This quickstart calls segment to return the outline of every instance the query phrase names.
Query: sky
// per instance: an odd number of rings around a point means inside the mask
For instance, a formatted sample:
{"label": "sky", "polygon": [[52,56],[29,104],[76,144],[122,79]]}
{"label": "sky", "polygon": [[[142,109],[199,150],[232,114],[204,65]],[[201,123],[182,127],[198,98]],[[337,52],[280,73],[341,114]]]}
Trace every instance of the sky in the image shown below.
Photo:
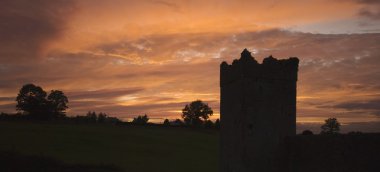
{"label": "sky", "polygon": [[110,0],[0,0],[0,112],[15,112],[15,98],[22,85],[30,83],[40,86],[46,91],[55,89],[62,90],[69,98],[68,115],[84,114],[88,111],[104,112],[124,120],[129,120],[137,115],[148,114],[155,121],[180,118],[182,108],[192,101],[199,99],[209,104],[214,111],[213,119],[219,118],[219,64],[224,61],[230,63],[239,56],[242,49],[247,48],[258,61],[271,55],[279,59],[297,56],[300,60],[297,99],[297,121],[300,126],[320,124],[328,117],[335,117],[351,130],[380,131],[380,0],[267,0],[263,1],[245,0]]}

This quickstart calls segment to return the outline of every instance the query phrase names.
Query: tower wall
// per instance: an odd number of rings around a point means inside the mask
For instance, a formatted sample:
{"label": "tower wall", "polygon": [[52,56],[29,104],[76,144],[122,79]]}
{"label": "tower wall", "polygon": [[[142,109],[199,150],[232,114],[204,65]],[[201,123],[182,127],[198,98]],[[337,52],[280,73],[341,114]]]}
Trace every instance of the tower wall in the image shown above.
{"label": "tower wall", "polygon": [[221,124],[221,172],[252,172],[257,171],[261,172],[272,171],[276,171],[276,161],[278,148],[284,137],[296,135],[296,87],[298,67],[299,62],[298,58],[291,58],[284,60],[278,60],[272,57],[265,58],[261,65],[252,57],[250,52],[245,49],[241,54],[241,58],[232,62],[231,66],[224,62],[220,65],[220,76],[221,98],[220,102]]}

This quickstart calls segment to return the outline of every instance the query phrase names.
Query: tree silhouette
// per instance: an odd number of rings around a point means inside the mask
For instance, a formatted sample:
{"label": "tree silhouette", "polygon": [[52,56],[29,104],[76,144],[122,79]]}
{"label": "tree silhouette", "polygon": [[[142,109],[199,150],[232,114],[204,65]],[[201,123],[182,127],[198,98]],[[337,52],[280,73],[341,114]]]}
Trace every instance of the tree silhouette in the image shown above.
{"label": "tree silhouette", "polygon": [[163,123],[164,126],[170,126],[170,123],[168,119],[165,119]]}
{"label": "tree silhouette", "polygon": [[336,118],[329,118],[325,120],[325,124],[322,125],[321,128],[322,129],[321,134],[334,134],[339,133],[340,129],[340,125],[341,125]]}
{"label": "tree silhouette", "polygon": [[16,108],[16,110],[25,112],[31,116],[37,118],[48,118],[48,104],[46,99],[45,99],[47,94],[46,93],[42,88],[33,84],[25,84],[20,90],[16,99],[17,103]]}
{"label": "tree silhouette", "polygon": [[68,107],[67,105],[68,99],[62,91],[56,90],[52,90],[50,94],[47,97],[47,93],[40,87],[33,84],[25,84],[20,90],[16,99],[17,103],[15,110],[22,111],[34,119],[41,119],[45,120],[53,118],[64,117],[65,115],[65,111]]}
{"label": "tree silhouette", "polygon": [[196,100],[187,105],[186,105],[184,109],[182,109],[182,117],[187,125],[199,125],[203,122],[202,119],[205,120],[207,120],[213,113],[212,109],[207,105],[209,104],[204,103],[200,100]]}
{"label": "tree silhouette", "polygon": [[86,115],[87,120],[88,118],[88,122],[94,122],[94,123],[97,121],[97,117],[96,112],[92,112],[90,110]]}
{"label": "tree silhouette", "polygon": [[148,123],[146,122],[150,121],[149,120],[148,116],[146,114],[143,116],[138,116],[138,117],[133,119],[132,123],[143,125]]}
{"label": "tree silhouette", "polygon": [[98,115],[97,120],[99,123],[104,123],[106,120],[107,119],[107,115],[104,113],[100,112]]}
{"label": "tree silhouette", "polygon": [[302,133],[302,135],[314,135],[312,131],[310,130],[304,130]]}
{"label": "tree silhouette", "polygon": [[65,116],[65,110],[69,107],[67,106],[68,100],[68,99],[64,94],[62,91],[56,90],[52,90],[48,97],[47,98],[48,102],[50,106],[51,111],[55,117],[61,117]]}

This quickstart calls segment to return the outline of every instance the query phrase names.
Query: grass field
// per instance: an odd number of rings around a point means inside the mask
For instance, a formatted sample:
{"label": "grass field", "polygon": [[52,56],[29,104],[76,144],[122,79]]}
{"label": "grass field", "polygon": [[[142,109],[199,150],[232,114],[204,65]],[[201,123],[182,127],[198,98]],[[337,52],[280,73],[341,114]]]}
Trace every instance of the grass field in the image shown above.
{"label": "grass field", "polygon": [[195,130],[187,128],[168,128],[157,126],[121,126],[94,124],[59,124],[39,122],[0,122],[0,151],[7,151],[16,152],[27,156],[32,155],[51,157],[68,164],[105,165],[113,165],[127,172],[147,172],[151,171],[158,172],[190,172],[201,171],[214,172],[218,171],[218,152],[219,148],[218,141],[218,132],[213,130]]}

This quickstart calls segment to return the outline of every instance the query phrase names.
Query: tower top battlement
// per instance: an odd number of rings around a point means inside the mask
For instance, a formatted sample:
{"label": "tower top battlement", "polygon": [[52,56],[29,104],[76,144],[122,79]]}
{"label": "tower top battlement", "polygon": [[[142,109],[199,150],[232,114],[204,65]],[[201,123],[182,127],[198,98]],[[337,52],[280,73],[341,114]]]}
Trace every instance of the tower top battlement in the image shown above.
{"label": "tower top battlement", "polygon": [[258,63],[248,50],[244,49],[241,54],[240,59],[235,59],[230,66],[226,61],[221,63],[220,70],[221,70],[220,86],[233,82],[238,79],[243,78],[257,80],[255,79],[274,80],[286,80],[297,81],[297,76],[299,59],[296,57],[291,57],[287,59],[277,59],[271,56],[264,58],[262,64]]}

